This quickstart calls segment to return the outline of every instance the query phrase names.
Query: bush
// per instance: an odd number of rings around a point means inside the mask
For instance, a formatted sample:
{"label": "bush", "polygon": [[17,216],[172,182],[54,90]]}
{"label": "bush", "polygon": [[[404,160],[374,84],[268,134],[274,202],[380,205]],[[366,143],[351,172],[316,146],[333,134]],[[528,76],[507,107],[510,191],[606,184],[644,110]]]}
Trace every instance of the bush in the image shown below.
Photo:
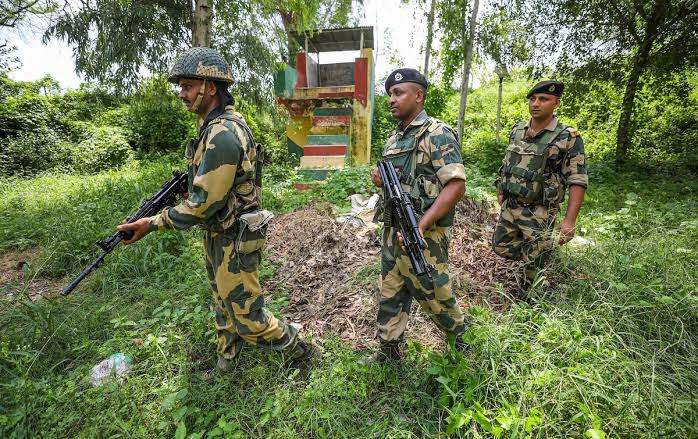
{"label": "bush", "polygon": [[125,109],[125,118],[120,121],[118,125],[128,131],[130,143],[137,149],[144,149],[149,151],[164,150],[179,148],[188,137],[189,129],[195,123],[195,116],[187,111],[173,91],[171,86],[164,77],[157,76],[148,79],[138,89]]}
{"label": "bush", "polygon": [[373,184],[370,177],[371,169],[368,165],[360,167],[354,167],[344,168],[332,173],[328,176],[327,181],[323,188],[323,191],[328,201],[339,205],[346,204],[346,198],[351,195],[356,194],[360,194],[367,195],[377,191],[376,187]]}
{"label": "bush", "polygon": [[119,127],[101,127],[91,128],[90,136],[72,148],[72,162],[74,170],[81,173],[92,173],[116,167],[125,163],[133,157],[133,152],[128,142],[125,132]]}
{"label": "bush", "polygon": [[20,132],[17,136],[9,137],[0,142],[0,175],[9,176],[15,175],[25,177],[33,176],[43,171],[57,167],[66,169],[70,168],[71,145],[56,132],[45,127],[41,127],[37,130]]}
{"label": "bush", "polygon": [[89,121],[94,119],[109,109],[115,108],[123,104],[122,100],[113,93],[102,86],[89,83],[82,83],[78,90],[70,90],[61,95],[57,95],[53,96],[53,101],[58,109],[67,119],[79,121]]}
{"label": "bush", "polygon": [[261,109],[256,105],[241,99],[237,98],[235,108],[243,117],[251,130],[256,142],[260,143],[264,146],[265,154],[265,161],[279,165],[287,164],[288,156],[287,145],[285,141],[285,124],[275,113]]}
{"label": "bush", "polygon": [[388,96],[383,95],[375,95],[373,119],[371,128],[372,132],[371,161],[376,161],[382,156],[383,148],[395,127],[397,122],[392,116],[389,110]]}

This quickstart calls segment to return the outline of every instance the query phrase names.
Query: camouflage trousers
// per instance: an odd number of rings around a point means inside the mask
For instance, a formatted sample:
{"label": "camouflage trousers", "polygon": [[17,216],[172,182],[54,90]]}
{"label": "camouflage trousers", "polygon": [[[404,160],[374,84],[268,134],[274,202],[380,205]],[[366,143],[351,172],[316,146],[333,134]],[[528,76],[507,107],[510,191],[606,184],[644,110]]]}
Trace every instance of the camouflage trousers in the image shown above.
{"label": "camouflage trousers", "polygon": [[297,342],[297,330],[276,317],[264,307],[264,299],[258,277],[257,269],[261,260],[261,250],[248,254],[236,254],[234,247],[235,233],[231,230],[220,233],[205,231],[204,236],[204,246],[207,272],[213,292],[216,327],[218,336],[218,355],[226,359],[232,359],[238,354],[245,342],[271,349],[287,352],[293,351]]}
{"label": "camouflage trousers", "polygon": [[427,246],[424,255],[429,264],[436,266],[431,279],[425,275],[418,277],[415,274],[409,259],[399,245],[395,228],[385,227],[382,237],[382,269],[377,324],[379,337],[382,343],[399,342],[402,338],[407,325],[413,297],[417,300],[423,310],[444,333],[459,335],[466,329],[463,314],[457,304],[451,288],[451,283],[448,270],[448,248],[450,236],[450,227],[433,227],[424,236]]}
{"label": "camouflage trousers", "polygon": [[524,274],[527,282],[531,282],[544,266],[554,247],[554,235],[557,207],[551,208],[541,205],[521,205],[510,199],[506,199],[501,207],[501,212],[493,234],[493,249],[497,255],[510,259],[524,261]]}

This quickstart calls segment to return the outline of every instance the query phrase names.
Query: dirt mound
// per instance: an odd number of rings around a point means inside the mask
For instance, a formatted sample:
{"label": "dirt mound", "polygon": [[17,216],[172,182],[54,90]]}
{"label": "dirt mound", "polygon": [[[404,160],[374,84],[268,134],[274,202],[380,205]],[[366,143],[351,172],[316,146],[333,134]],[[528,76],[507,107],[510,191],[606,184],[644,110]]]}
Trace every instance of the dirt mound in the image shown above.
{"label": "dirt mound", "polygon": [[[289,304],[283,312],[289,321],[301,326],[304,334],[321,338],[334,334],[358,348],[375,344],[375,324],[380,266],[380,244],[373,230],[369,228],[357,228],[336,222],[328,205],[316,205],[275,218],[270,227],[268,246],[270,259],[280,266],[273,277],[265,283],[266,291],[283,290],[288,294]],[[517,264],[498,257],[492,252],[490,245],[494,216],[487,207],[466,199],[457,206],[458,214],[454,225],[449,257],[455,292],[463,310],[475,303],[497,309],[503,309],[511,305],[510,294],[516,287]],[[414,312],[407,330],[407,337],[428,346],[440,345],[443,337],[422,311]]]}

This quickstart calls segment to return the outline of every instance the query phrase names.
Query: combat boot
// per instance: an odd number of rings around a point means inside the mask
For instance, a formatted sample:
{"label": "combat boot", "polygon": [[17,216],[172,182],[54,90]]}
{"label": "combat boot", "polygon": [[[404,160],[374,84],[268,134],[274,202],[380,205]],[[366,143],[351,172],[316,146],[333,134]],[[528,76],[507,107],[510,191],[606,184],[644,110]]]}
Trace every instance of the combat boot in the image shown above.
{"label": "combat boot", "polygon": [[237,357],[230,359],[226,359],[218,355],[218,359],[215,368],[204,371],[201,377],[203,381],[208,382],[213,381],[216,376],[220,376],[230,372],[235,369]]}
{"label": "combat boot", "polygon": [[360,360],[360,364],[387,364],[393,362],[399,362],[402,358],[402,351],[404,344],[403,338],[396,341],[388,342],[381,341],[379,351],[376,352]]}
{"label": "combat boot", "polygon": [[307,342],[303,340],[299,340],[290,354],[290,358],[288,361],[291,368],[304,368],[316,359],[320,357],[321,353],[320,349],[312,342]]}

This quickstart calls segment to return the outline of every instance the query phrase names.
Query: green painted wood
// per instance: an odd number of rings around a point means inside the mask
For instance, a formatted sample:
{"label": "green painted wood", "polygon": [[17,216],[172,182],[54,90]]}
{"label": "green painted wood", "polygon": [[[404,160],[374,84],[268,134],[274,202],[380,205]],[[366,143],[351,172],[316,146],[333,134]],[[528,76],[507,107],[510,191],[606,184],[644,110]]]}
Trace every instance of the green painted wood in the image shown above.
{"label": "green painted wood", "polygon": [[294,87],[297,79],[297,73],[295,69],[289,66],[284,64],[283,67],[275,71],[274,76],[274,96],[287,98],[292,96]]}
{"label": "green painted wood", "polygon": [[304,179],[309,180],[325,180],[329,174],[335,170],[321,169],[302,169],[297,171],[300,176]]}
{"label": "green painted wood", "polygon": [[346,116],[352,114],[352,107],[318,107],[314,109],[313,114],[315,116]]}
{"label": "green painted wood", "polygon": [[303,155],[303,148],[298,145],[294,142],[291,139],[287,138],[287,143],[289,158],[292,164],[298,165],[300,159]]}
{"label": "green painted wood", "polygon": [[311,145],[342,145],[349,146],[349,136],[344,134],[328,135],[316,135],[312,134],[307,136],[306,144]]}

